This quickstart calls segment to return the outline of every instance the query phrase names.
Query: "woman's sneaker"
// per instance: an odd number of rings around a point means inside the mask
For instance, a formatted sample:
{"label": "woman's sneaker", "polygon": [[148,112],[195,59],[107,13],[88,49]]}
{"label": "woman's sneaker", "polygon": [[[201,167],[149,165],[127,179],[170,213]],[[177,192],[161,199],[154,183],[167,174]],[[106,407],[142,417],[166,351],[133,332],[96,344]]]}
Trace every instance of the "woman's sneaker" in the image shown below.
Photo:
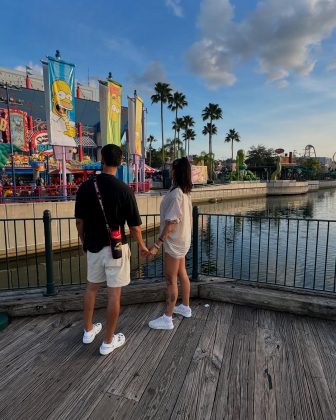
{"label": "woman's sneaker", "polygon": [[125,341],[125,336],[121,333],[119,333],[114,335],[111,343],[107,344],[104,341],[101,345],[99,350],[101,355],[106,355],[110,354],[113,350],[124,345]]}
{"label": "woman's sneaker", "polygon": [[93,342],[96,336],[102,329],[102,324],[100,323],[95,323],[94,325],[93,323],[93,328],[92,330],[88,332],[85,330],[84,329],[83,339],[83,343],[85,344],[89,344]]}
{"label": "woman's sneaker", "polygon": [[170,330],[172,330],[174,327],[172,320],[172,318],[165,315],[162,316],[149,322],[149,327],[153,329]]}
{"label": "woman's sneaker", "polygon": [[192,312],[190,307],[182,304],[179,305],[174,307],[173,313],[180,315],[181,315],[184,317],[189,318],[192,316]]}

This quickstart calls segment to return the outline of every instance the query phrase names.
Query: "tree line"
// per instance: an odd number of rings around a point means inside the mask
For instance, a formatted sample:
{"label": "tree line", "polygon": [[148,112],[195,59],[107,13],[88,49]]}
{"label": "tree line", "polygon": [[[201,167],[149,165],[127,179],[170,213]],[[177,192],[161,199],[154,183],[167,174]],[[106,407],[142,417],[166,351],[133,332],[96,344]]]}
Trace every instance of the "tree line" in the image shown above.
{"label": "tree line", "polygon": [[[156,103],[160,104],[161,140],[161,164],[166,162],[167,155],[174,159],[181,155],[190,156],[190,142],[196,140],[196,134],[193,128],[195,124],[193,117],[189,115],[180,116],[179,112],[189,105],[185,95],[181,92],[175,91],[174,93],[168,83],[157,82],[154,87],[154,93],[151,97],[152,103]],[[208,137],[209,144],[207,161],[209,161],[210,177],[212,177],[214,156],[212,145],[213,136],[217,134],[217,127],[214,122],[223,118],[223,112],[219,104],[209,103],[202,111],[202,118],[206,123],[203,128],[202,134]],[[163,110],[165,105],[173,112],[175,117],[172,123],[172,128],[174,132],[173,140],[169,139],[165,143]],[[151,167],[153,158],[157,164],[158,156],[157,151],[153,149],[153,145],[157,140],[153,135],[149,135],[147,140],[149,152],[149,164]],[[240,141],[239,133],[232,129],[226,135],[225,142],[232,142],[232,160],[233,158],[233,143]],[[181,132],[184,145],[180,138]]]}

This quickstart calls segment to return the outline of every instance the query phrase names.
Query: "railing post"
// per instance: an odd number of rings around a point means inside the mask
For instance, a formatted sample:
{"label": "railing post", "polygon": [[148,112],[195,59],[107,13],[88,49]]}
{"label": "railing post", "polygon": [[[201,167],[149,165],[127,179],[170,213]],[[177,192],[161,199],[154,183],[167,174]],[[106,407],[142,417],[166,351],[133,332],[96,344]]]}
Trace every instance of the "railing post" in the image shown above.
{"label": "railing post", "polygon": [[46,286],[46,291],[45,296],[52,296],[56,294],[54,283],[53,268],[53,259],[52,242],[51,219],[51,213],[49,210],[45,210],[43,213],[44,232],[45,244],[45,251],[46,273],[46,279],[47,277]]}
{"label": "railing post", "polygon": [[198,269],[199,262],[198,257],[198,246],[199,224],[199,216],[198,207],[194,205],[193,210],[193,245],[192,254],[193,258],[192,263],[192,280],[197,282],[199,274]]}

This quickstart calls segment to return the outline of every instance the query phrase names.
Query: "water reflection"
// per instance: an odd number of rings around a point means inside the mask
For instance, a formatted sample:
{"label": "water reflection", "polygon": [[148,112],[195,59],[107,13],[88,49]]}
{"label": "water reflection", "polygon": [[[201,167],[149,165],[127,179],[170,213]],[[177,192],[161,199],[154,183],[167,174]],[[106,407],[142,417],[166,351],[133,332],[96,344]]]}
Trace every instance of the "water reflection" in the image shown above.
{"label": "water reflection", "polygon": [[[307,195],[290,197],[274,197],[249,200],[237,200],[202,206],[199,210],[213,215],[203,216],[200,252],[200,264],[202,273],[212,275],[291,286],[331,291],[335,290],[336,232],[336,222],[320,221],[310,219],[334,219],[334,211],[336,207],[336,198],[334,189],[312,193]],[[217,216],[222,213],[231,215]]]}

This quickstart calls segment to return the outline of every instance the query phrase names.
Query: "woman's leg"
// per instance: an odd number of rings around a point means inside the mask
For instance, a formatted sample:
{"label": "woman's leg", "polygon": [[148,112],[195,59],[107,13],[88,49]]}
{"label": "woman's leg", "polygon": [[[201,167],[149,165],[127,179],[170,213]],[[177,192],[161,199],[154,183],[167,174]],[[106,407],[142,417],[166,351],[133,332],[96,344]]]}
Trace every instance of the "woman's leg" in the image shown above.
{"label": "woman's leg", "polygon": [[190,283],[186,268],[185,258],[183,258],[179,260],[178,276],[180,281],[181,289],[182,301],[183,305],[188,306],[189,306],[190,294]]}
{"label": "woman's leg", "polygon": [[171,317],[173,313],[173,310],[175,306],[178,296],[177,277],[179,268],[180,260],[172,257],[166,253],[164,255],[164,272],[166,281],[167,291],[166,305],[166,310],[165,314]]}

